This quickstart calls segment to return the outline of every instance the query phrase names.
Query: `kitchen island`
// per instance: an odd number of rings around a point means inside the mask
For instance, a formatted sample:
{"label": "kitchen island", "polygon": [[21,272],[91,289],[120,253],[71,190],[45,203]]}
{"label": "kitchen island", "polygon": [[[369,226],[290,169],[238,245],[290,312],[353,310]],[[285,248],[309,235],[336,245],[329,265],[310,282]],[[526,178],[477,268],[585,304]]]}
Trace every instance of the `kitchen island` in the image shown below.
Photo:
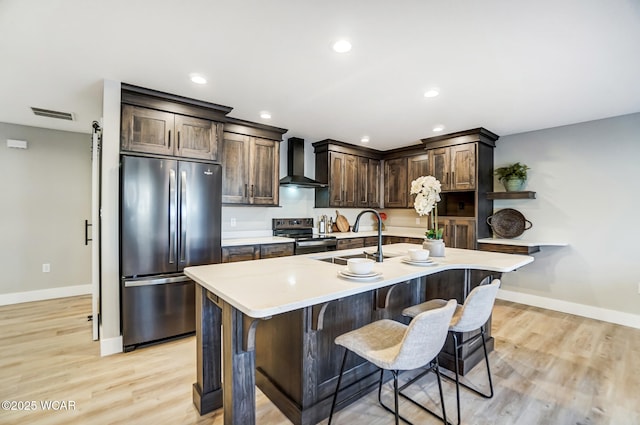
{"label": "kitchen island", "polygon": [[[193,388],[194,403],[202,414],[224,406],[224,424],[255,424],[255,383],[295,424],[314,424],[326,417],[339,366],[333,339],[339,334],[381,318],[397,318],[403,307],[430,299],[425,277],[454,273],[455,283],[438,282],[435,286],[455,286],[460,295],[456,297],[460,303],[472,287],[478,284],[472,273],[477,270],[489,277],[512,271],[533,261],[534,257],[448,248],[445,257],[436,259],[438,264],[426,267],[414,266],[401,262],[412,244],[384,245],[384,254],[390,257],[374,266],[374,271],[382,273],[379,278],[366,281],[347,280],[337,274],[344,266],[319,260],[326,257],[341,256],[360,253],[361,249],[185,268],[185,273],[199,284],[196,293],[197,378]],[[344,378],[353,385],[350,390],[357,394],[364,394],[375,386],[375,369],[356,358]]]}

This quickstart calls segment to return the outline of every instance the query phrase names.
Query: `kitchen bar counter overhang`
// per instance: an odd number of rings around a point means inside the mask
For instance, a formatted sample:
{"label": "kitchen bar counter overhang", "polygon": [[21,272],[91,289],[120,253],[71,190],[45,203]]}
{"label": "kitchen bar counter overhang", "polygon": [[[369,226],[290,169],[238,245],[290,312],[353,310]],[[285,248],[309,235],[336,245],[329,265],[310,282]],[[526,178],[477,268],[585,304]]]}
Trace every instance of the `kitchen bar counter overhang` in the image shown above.
{"label": "kitchen bar counter overhang", "polygon": [[[374,270],[383,275],[377,280],[363,282],[347,280],[337,274],[344,266],[318,260],[328,257],[362,253],[362,248],[316,254],[185,268],[185,274],[200,285],[196,293],[197,376],[199,381],[194,384],[194,403],[201,414],[224,406],[225,424],[255,424],[255,345],[257,324],[267,319],[314,306],[316,312],[321,310],[331,302],[368,293],[449,270],[462,270],[465,274],[465,294],[469,291],[467,275],[473,270],[501,273],[511,272],[532,262],[534,257],[529,256],[447,248],[445,257],[435,258],[437,265],[426,267],[416,267],[402,262],[412,244],[384,245],[385,261],[374,265]],[[306,416],[303,405],[297,413],[287,414],[294,423],[316,423],[323,415],[315,410]],[[309,323],[300,326],[318,326],[318,317],[310,317]],[[224,342],[220,334],[220,325],[229,330],[223,332]],[[223,349],[223,362],[220,356],[220,344]],[[317,387],[313,391],[321,392]]]}

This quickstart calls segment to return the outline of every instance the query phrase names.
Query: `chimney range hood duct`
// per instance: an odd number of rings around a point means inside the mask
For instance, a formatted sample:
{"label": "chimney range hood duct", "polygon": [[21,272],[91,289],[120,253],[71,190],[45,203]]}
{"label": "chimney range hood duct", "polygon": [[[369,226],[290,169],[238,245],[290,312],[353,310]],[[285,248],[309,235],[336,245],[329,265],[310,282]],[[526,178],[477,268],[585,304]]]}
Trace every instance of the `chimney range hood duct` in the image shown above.
{"label": "chimney range hood duct", "polygon": [[280,180],[280,186],[287,186],[305,188],[318,188],[327,187],[328,184],[319,182],[304,176],[304,140],[300,138],[292,137],[288,139],[287,156],[287,175]]}

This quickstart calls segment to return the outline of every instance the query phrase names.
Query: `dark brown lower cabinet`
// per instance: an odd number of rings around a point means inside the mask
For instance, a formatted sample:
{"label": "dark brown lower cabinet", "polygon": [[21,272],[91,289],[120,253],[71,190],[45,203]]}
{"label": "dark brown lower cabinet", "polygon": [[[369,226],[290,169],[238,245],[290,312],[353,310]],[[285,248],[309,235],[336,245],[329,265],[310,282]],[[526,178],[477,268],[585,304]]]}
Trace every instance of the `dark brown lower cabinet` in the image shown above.
{"label": "dark brown lower cabinet", "polygon": [[[432,298],[457,299],[461,302],[468,291],[491,273],[482,271],[454,270],[412,280],[387,287],[275,316],[260,323],[256,331],[256,384],[285,415],[296,425],[316,424],[328,416],[344,349],[335,345],[334,341],[337,336],[379,319],[388,318],[408,323],[408,319],[402,316],[402,309]],[[341,388],[347,388],[341,396],[357,395],[354,400],[376,388],[379,377],[378,369],[353,354],[349,359]],[[476,358],[477,347],[463,348],[461,371],[465,373],[483,357]],[[446,346],[440,356],[443,366],[451,368],[453,355],[452,348]],[[488,347],[493,347],[491,339]]]}
{"label": "dark brown lower cabinet", "polygon": [[276,243],[274,244],[248,245],[222,247],[222,263],[245,261],[294,255],[294,243]]}
{"label": "dark brown lower cabinet", "polygon": [[395,236],[385,236],[384,239],[384,243],[387,244],[403,243],[420,244],[423,242],[424,238],[405,237]]}
{"label": "dark brown lower cabinet", "polygon": [[356,248],[361,248],[365,246],[365,238],[348,238],[346,239],[338,239],[337,244],[337,250],[340,250]]}
{"label": "dark brown lower cabinet", "polygon": [[242,246],[238,246],[222,247],[222,263],[237,262],[242,261],[255,260],[260,258],[260,252],[259,245],[246,245]]}
{"label": "dark brown lower cabinet", "polygon": [[260,259],[273,258],[287,256],[292,256],[294,253],[294,243],[278,243],[276,244],[264,244],[260,245]]}

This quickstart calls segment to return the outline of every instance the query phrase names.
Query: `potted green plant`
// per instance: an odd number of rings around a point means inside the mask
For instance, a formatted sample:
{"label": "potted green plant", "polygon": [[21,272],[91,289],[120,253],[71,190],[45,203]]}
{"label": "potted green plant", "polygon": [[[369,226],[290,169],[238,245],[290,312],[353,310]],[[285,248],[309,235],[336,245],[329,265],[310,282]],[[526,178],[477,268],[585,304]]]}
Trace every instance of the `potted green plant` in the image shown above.
{"label": "potted green plant", "polygon": [[527,178],[527,171],[531,169],[526,165],[517,162],[507,166],[496,168],[493,172],[504,186],[506,191],[520,191],[524,188]]}

